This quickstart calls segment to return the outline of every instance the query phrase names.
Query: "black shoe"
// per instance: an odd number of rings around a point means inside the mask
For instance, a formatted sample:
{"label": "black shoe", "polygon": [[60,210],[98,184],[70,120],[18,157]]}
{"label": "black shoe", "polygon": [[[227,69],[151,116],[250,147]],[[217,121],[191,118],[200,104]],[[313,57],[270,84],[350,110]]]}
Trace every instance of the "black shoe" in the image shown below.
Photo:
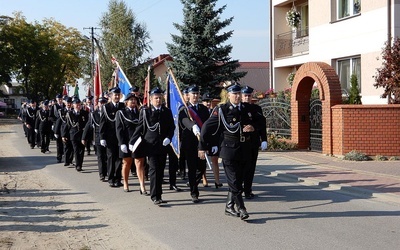
{"label": "black shoe", "polygon": [[147,191],[144,191],[140,190],[139,189],[140,195],[148,196],[148,195]]}
{"label": "black shoe", "polygon": [[209,187],[208,183],[203,183],[203,187]]}
{"label": "black shoe", "polygon": [[255,194],[251,193],[246,193],[245,196],[246,199],[253,199],[255,196]]}
{"label": "black shoe", "polygon": [[120,182],[116,182],[115,184],[117,188],[118,187],[123,186],[122,182],[118,181]]}
{"label": "black shoe", "polygon": [[223,186],[223,184],[221,183],[215,183],[215,188],[218,189],[218,188]]}
{"label": "black shoe", "polygon": [[170,190],[175,190],[176,192],[180,192],[183,190],[181,189],[175,185],[171,185],[173,186],[170,186]]}
{"label": "black shoe", "polygon": [[235,217],[239,217],[240,215],[235,209],[234,207],[228,208],[227,206],[225,209],[225,215],[233,216]]}
{"label": "black shoe", "polygon": [[118,187],[117,184],[118,183],[109,182],[109,186],[112,187]]}
{"label": "black shoe", "polygon": [[105,177],[103,176],[101,176],[100,179],[101,182],[104,182],[105,181]]}
{"label": "black shoe", "polygon": [[153,200],[153,204],[155,205],[159,205],[163,202],[160,200]]}
{"label": "black shoe", "polygon": [[79,173],[80,172],[82,171],[82,167],[81,166],[77,166],[76,169]]}
{"label": "black shoe", "polygon": [[241,220],[245,220],[245,219],[249,218],[249,214],[247,213],[246,209],[242,208],[243,209],[239,209],[240,216]]}
{"label": "black shoe", "polygon": [[64,163],[64,166],[69,166],[71,164],[69,163]]}
{"label": "black shoe", "polygon": [[61,163],[61,160],[59,159],[57,159],[57,163]]}
{"label": "black shoe", "polygon": [[199,201],[198,196],[193,195],[192,198],[192,202],[194,203],[198,203]]}

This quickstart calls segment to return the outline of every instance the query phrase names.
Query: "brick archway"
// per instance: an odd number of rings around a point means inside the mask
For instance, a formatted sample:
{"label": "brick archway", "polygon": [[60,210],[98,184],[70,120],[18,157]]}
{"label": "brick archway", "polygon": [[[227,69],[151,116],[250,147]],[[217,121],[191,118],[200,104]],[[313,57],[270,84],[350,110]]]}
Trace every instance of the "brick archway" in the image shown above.
{"label": "brick archway", "polygon": [[331,107],[342,103],[341,88],[339,78],[333,68],[329,65],[323,62],[309,62],[302,65],[297,71],[293,82],[291,94],[291,117],[292,141],[298,144],[299,149],[306,149],[309,147],[310,133],[310,124],[309,103],[314,82],[317,84],[319,91],[320,99],[322,103],[322,153],[327,154],[332,154],[332,112]]}

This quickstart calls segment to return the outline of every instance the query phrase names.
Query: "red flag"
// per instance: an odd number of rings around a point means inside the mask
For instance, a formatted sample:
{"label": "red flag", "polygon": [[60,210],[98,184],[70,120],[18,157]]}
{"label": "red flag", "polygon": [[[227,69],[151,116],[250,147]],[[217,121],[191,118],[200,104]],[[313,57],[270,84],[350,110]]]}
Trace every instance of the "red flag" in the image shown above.
{"label": "red flag", "polygon": [[150,86],[150,71],[151,67],[149,65],[148,69],[148,73],[146,78],[145,78],[144,95],[143,101],[143,105],[150,106],[149,96]]}
{"label": "red flag", "polygon": [[[96,107],[99,99],[99,98],[102,94],[102,90],[101,79],[100,70],[99,57],[97,52],[96,64],[95,67],[94,82],[93,87],[94,85],[94,104]],[[90,87],[88,91],[88,92],[90,91]]]}
{"label": "red flag", "polygon": [[65,85],[63,86],[63,90],[62,94],[63,96],[67,95],[68,97],[68,93],[67,86]]}

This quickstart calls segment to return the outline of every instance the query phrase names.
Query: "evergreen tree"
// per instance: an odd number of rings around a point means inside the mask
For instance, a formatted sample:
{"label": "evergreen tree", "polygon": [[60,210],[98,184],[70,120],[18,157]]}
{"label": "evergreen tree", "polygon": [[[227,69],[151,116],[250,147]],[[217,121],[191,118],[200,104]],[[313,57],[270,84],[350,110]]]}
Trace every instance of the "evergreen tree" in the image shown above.
{"label": "evergreen tree", "polygon": [[[110,80],[115,67],[111,62],[112,55],[115,57],[129,79],[132,85],[139,83],[141,88],[144,83],[144,78],[141,79],[143,74],[138,73],[144,65],[140,65],[144,60],[143,55],[150,50],[149,41],[150,37],[145,25],[138,22],[132,10],[128,8],[124,1],[114,0],[110,0],[108,7],[108,12],[104,13],[100,21],[102,32],[101,44],[106,58],[101,58],[102,74],[102,81],[103,85],[111,81]],[[147,69],[147,65],[143,67]]]}
{"label": "evergreen tree", "polygon": [[361,104],[361,98],[358,87],[358,80],[356,74],[352,74],[351,77],[350,81],[351,83],[351,87],[349,97],[349,104]]}
{"label": "evergreen tree", "polygon": [[175,28],[180,31],[181,35],[172,35],[172,39],[173,43],[167,45],[168,50],[173,59],[171,63],[175,76],[180,84],[185,86],[195,84],[201,86],[203,92],[207,91],[215,96],[219,95],[219,88],[215,88],[225,81],[237,81],[247,73],[245,72],[234,72],[239,66],[238,60],[232,60],[229,55],[232,50],[232,46],[228,44],[224,44],[232,35],[234,31],[222,32],[232,21],[233,17],[220,21],[220,15],[225,10],[226,5],[220,8],[216,8],[216,4],[217,0],[181,0],[183,6],[183,13],[184,17],[183,24],[174,23]]}

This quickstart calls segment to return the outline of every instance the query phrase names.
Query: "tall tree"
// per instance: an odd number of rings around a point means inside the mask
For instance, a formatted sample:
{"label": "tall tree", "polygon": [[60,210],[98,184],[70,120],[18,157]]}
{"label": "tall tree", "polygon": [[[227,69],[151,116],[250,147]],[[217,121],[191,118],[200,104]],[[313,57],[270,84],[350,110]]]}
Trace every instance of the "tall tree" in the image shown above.
{"label": "tall tree", "polygon": [[233,17],[221,21],[220,16],[226,8],[226,5],[216,9],[217,0],[181,0],[183,6],[183,24],[174,23],[175,28],[180,31],[181,35],[172,35],[172,39],[173,43],[167,43],[168,50],[174,60],[171,64],[175,75],[178,81],[182,85],[196,84],[202,87],[202,92],[207,91],[211,93],[215,96],[219,94],[219,89],[215,87],[226,81],[237,81],[247,73],[243,72],[234,72],[239,66],[238,60],[233,60],[230,56],[233,47],[229,44],[225,44],[232,35],[233,31],[224,32],[223,29],[231,24]]}
{"label": "tall tree", "polygon": [[4,24],[1,28],[0,44],[6,45],[7,60],[6,64],[0,63],[1,72],[9,72],[10,79],[15,79],[22,82],[24,91],[28,98],[41,99],[55,98],[56,93],[61,93],[64,82],[70,78],[74,83],[76,79],[81,77],[81,71],[82,53],[84,46],[85,40],[77,30],[72,28],[67,28],[61,24],[51,20],[45,20],[43,25],[37,22],[33,23],[28,23],[21,13],[16,13],[14,17]]}
{"label": "tall tree", "polygon": [[400,103],[400,37],[395,38],[392,46],[386,41],[385,47],[382,52],[382,58],[383,62],[381,68],[377,69],[377,72],[375,76],[375,81],[374,85],[376,88],[380,87],[384,88],[384,92],[380,97],[384,98],[388,97],[388,103]]}
{"label": "tall tree", "polygon": [[149,43],[150,41],[150,37],[145,25],[138,22],[132,10],[128,8],[124,1],[114,0],[110,0],[108,7],[108,12],[104,13],[101,18],[100,23],[102,31],[102,35],[101,44],[106,58],[101,58],[102,70],[102,83],[109,83],[115,66],[111,64],[112,55],[116,58],[122,68],[125,72],[132,84],[137,83],[144,83],[144,79],[141,74],[138,73],[141,67],[140,65],[145,59],[143,58],[145,53],[151,50]]}

